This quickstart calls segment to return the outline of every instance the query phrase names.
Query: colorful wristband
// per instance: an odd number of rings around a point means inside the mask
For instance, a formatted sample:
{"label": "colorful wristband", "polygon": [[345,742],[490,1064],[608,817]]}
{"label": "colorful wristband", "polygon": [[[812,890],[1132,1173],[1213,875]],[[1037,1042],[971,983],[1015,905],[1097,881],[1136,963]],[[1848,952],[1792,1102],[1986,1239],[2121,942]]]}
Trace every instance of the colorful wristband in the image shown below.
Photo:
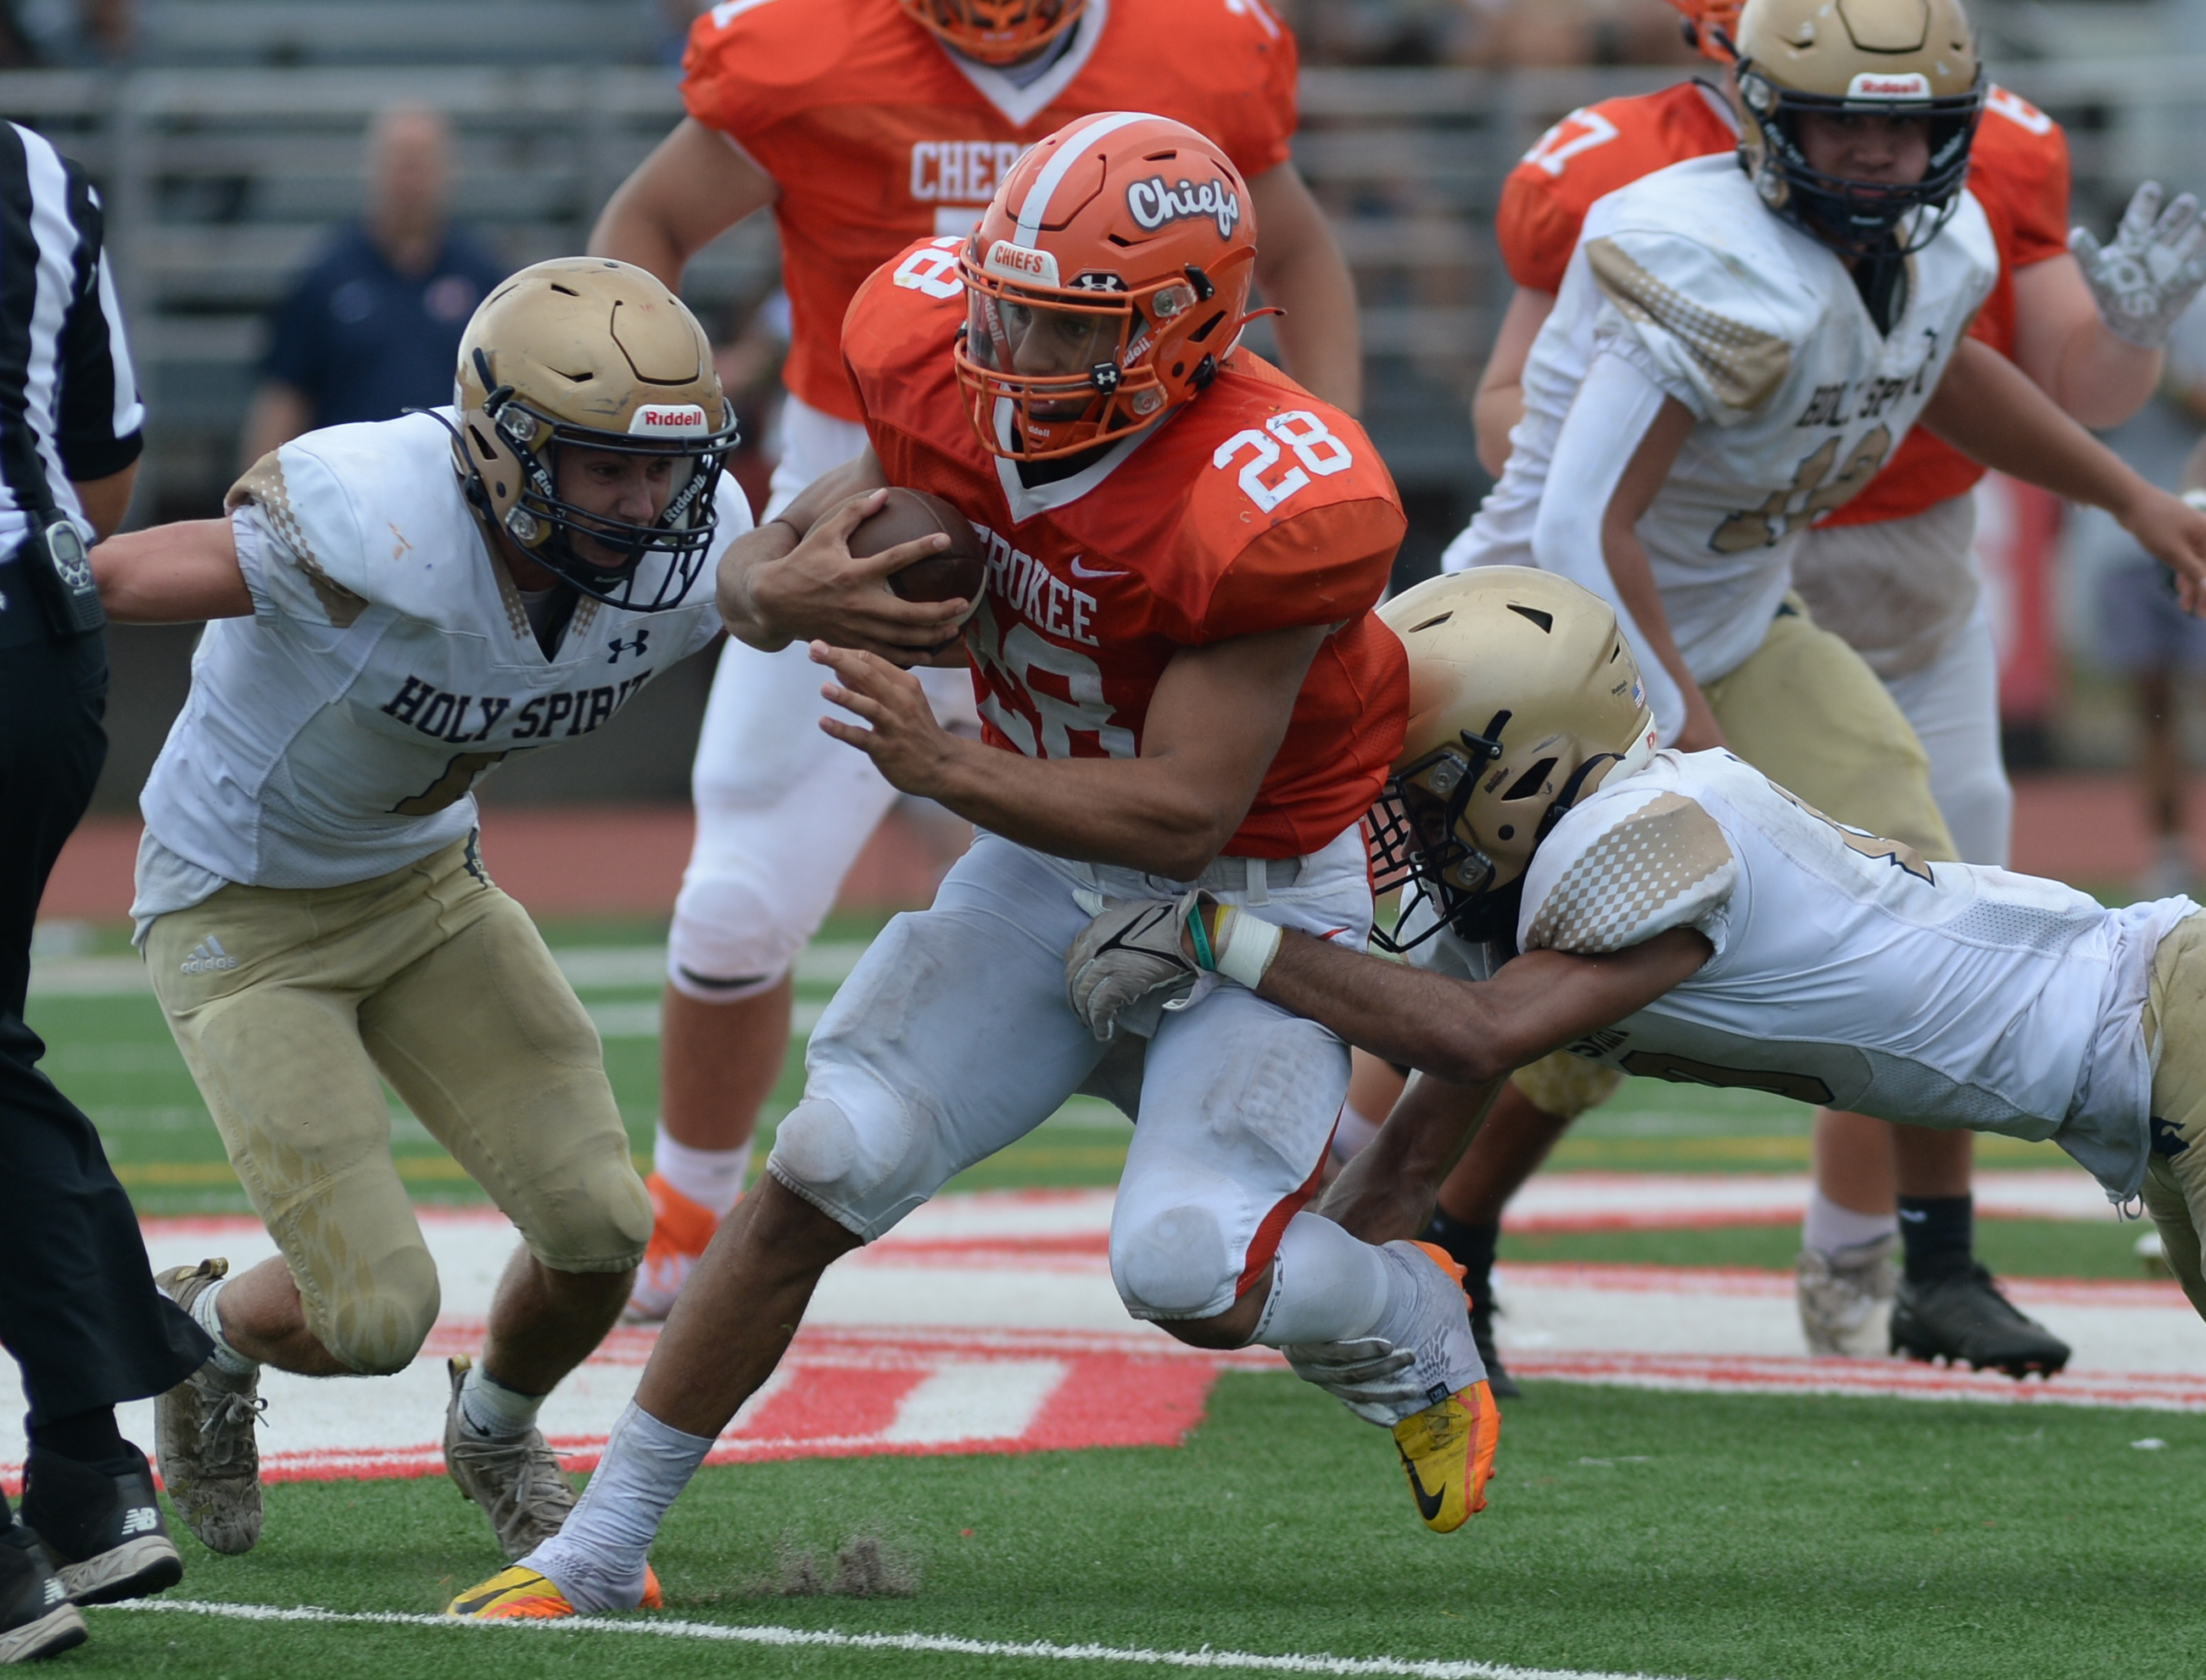
{"label": "colorful wristband", "polygon": [[1188,909],[1187,921],[1195,962],[1199,968],[1206,971],[1213,971],[1217,967],[1217,960],[1204,923],[1201,902],[1198,895]]}

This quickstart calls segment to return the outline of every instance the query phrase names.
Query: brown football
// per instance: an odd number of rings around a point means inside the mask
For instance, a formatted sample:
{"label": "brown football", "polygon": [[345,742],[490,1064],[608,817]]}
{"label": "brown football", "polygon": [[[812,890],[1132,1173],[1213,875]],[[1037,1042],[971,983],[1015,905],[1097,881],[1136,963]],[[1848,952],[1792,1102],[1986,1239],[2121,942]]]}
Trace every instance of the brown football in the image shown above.
{"label": "brown football", "polygon": [[928,493],[902,487],[891,487],[882,507],[856,527],[847,540],[850,553],[862,557],[940,532],[951,539],[948,548],[900,569],[887,578],[889,587],[903,599],[931,602],[962,598],[977,606],[986,578],[985,558],[971,524],[948,501]]}

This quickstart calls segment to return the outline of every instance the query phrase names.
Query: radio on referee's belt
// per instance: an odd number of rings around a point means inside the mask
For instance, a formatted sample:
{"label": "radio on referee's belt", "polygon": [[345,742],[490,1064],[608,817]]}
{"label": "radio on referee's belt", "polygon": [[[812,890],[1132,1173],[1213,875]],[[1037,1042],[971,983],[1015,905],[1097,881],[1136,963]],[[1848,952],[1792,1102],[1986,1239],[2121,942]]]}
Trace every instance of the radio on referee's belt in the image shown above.
{"label": "radio on referee's belt", "polygon": [[84,538],[72,519],[50,509],[37,515],[14,557],[23,564],[27,582],[39,599],[51,634],[56,640],[69,640],[98,632],[106,622]]}

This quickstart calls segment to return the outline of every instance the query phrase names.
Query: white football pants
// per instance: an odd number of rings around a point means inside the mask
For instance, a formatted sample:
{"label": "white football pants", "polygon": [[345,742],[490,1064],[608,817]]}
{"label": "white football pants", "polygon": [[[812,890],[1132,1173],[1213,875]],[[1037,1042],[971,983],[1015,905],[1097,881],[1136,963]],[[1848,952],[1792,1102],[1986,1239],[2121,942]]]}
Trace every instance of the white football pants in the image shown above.
{"label": "white football pants", "polygon": [[[947,876],[931,909],[895,917],[838,991],[808,1042],[805,1097],[781,1123],[767,1167],[784,1185],[867,1242],[879,1237],[958,1172],[1028,1135],[1083,1086],[1140,1111],[1115,1205],[1109,1246],[1114,1280],[1129,1312],[1143,1319],[1203,1318],[1225,1311],[1269,1261],[1287,1222],[1312,1192],[1347,1087],[1349,1051],[1330,1032],[1224,982],[1183,1010],[1167,1012],[1138,1066],[1139,1039],[1105,1052],[1066,1001],[1064,950],[1093,913],[1075,894],[1162,897],[1181,885],[1125,870],[1057,860],[985,832]],[[1353,828],[1305,861],[1299,879],[1264,894],[1213,887],[1226,903],[1262,903],[1268,920],[1362,946],[1372,907],[1361,830]]]}
{"label": "white football pants", "polygon": [[1929,757],[1931,792],[1964,861],[2005,867],[2009,861],[2014,797],[2001,758],[1997,697],[1997,656],[1985,607],[1980,599],[1969,618],[1929,665],[1905,676],[1885,679],[1885,685],[1912,726]]}
{"label": "white football pants", "polygon": [[[821,733],[817,720],[831,711],[819,693],[828,673],[811,662],[802,642],[768,654],[730,638],[719,656],[692,770],[696,835],[675,910],[669,943],[669,979],[677,991],[704,1002],[726,1002],[762,992],[780,980],[832,907],[844,876],[898,795],[863,754]],[[856,456],[867,444],[863,426],[825,414],[790,396],[783,414],[784,456],[772,478],[766,517],[772,517],[817,476]],[[970,676],[960,670],[929,669],[916,672],[945,727],[977,727]]]}

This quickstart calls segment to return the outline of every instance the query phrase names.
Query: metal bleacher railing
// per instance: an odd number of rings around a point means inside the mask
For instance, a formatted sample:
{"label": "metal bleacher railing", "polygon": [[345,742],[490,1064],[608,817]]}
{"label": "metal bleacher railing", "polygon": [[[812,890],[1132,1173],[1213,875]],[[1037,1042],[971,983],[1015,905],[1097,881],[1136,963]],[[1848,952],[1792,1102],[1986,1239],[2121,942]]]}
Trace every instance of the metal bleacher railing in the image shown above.
{"label": "metal bleacher railing", "polygon": [[[0,74],[0,112],[44,130],[100,181],[109,208],[111,247],[152,413],[144,516],[206,502],[227,483],[268,307],[328,224],[359,209],[361,135],[373,112],[393,102],[425,102],[451,112],[459,138],[455,214],[486,231],[516,265],[579,247],[605,196],[681,115],[670,75],[639,67],[638,15],[575,0],[468,5],[464,33],[480,39],[487,13],[511,14],[516,62],[426,68],[440,9],[423,4],[274,7],[240,3],[151,9],[165,67],[119,74],[49,71]],[[1304,74],[1298,160],[1333,219],[1361,289],[1372,431],[1406,491],[1464,509],[1485,484],[1472,459],[1465,404],[1509,284],[1494,253],[1490,222],[1501,177],[1547,125],[1577,104],[1674,80],[1674,69],[1476,71],[1311,69]],[[2188,103],[2206,64],[2167,58],[2150,63],[2033,64],[2001,79],[2067,123],[2076,160],[2076,216],[2104,231],[2134,181],[2155,172],[2173,188],[2194,184],[2199,146]],[[777,253],[770,222],[755,217],[700,256],[687,289],[709,319],[769,288]],[[296,68],[259,68],[188,65],[236,51],[235,30],[249,22],[266,32],[277,16],[313,21]],[[412,33],[393,43],[386,15],[402,11]],[[576,68],[596,45],[608,69]],[[414,63],[375,63],[383,45]]]}

